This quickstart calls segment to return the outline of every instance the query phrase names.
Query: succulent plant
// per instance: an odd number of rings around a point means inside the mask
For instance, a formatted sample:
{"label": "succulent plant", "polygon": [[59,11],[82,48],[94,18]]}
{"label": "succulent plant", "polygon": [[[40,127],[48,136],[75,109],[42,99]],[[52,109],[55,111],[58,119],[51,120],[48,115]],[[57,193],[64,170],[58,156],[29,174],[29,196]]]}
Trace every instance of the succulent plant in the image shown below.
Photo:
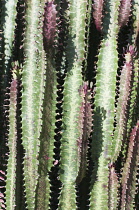
{"label": "succulent plant", "polygon": [[139,40],[139,0],[33,0],[1,0],[0,5],[0,184],[0,210],[6,210],[56,210],[72,210],[76,209],[101,210],[133,210],[139,208],[139,186],[138,182],[139,148]]}

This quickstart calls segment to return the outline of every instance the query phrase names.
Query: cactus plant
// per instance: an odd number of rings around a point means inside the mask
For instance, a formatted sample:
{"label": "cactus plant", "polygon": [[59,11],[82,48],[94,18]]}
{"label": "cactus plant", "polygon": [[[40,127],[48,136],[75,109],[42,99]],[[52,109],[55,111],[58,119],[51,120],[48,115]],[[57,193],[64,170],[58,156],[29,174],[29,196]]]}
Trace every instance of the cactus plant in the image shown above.
{"label": "cactus plant", "polygon": [[46,209],[71,210],[77,209],[100,210],[131,210],[139,208],[139,191],[138,176],[139,154],[139,47],[139,0],[133,0],[24,0],[1,0],[0,7],[0,125],[0,210],[42,210]]}

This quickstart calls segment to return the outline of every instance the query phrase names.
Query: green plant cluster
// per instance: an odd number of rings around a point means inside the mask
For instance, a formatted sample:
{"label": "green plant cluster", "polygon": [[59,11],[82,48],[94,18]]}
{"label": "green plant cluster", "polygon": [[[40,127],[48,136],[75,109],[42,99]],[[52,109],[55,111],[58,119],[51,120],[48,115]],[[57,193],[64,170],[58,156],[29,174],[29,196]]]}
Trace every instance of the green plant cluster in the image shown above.
{"label": "green plant cluster", "polygon": [[139,147],[139,46],[139,0],[0,0],[0,7],[0,210],[73,210],[77,209],[86,210],[133,210],[139,208],[139,187],[138,183]]}

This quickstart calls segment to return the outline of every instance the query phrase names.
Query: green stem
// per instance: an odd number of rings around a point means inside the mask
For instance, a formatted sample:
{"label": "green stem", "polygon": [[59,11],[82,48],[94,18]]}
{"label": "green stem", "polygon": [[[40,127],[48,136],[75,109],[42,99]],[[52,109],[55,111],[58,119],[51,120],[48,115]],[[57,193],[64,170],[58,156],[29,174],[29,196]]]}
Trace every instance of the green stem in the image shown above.
{"label": "green stem", "polygon": [[17,100],[17,78],[13,78],[11,84],[10,91],[10,95],[9,114],[9,132],[8,139],[9,155],[7,167],[7,171],[6,188],[6,209],[9,210],[14,209],[16,204],[15,201],[15,193],[16,185],[15,187],[16,177],[16,165],[17,147],[17,125],[16,118]]}
{"label": "green stem", "polygon": [[75,191],[76,179],[78,175],[80,164],[78,160],[78,142],[82,132],[82,128],[80,128],[79,123],[79,111],[81,106],[82,100],[80,95],[79,90],[82,84],[82,63],[84,59],[85,47],[85,27],[86,23],[85,23],[87,8],[87,1],[81,0],[77,1],[73,0],[69,2],[69,7],[66,14],[69,14],[69,32],[67,42],[66,52],[68,64],[67,73],[65,80],[64,87],[63,96],[64,94],[63,101],[63,130],[61,143],[60,179],[63,185],[62,186],[59,205],[59,209],[76,209],[76,193]]}
{"label": "green stem", "polygon": [[22,120],[22,142],[25,152],[24,160],[23,165],[24,163],[24,175],[26,196],[28,209],[30,210],[35,208],[35,193],[37,184],[38,176],[38,155],[39,151],[40,139],[39,141],[40,136],[42,121],[42,106],[43,100],[45,72],[44,63],[45,61],[43,48],[42,25],[43,21],[42,20],[42,14],[43,13],[39,14],[40,10],[44,8],[44,3],[42,2],[41,8],[38,0],[31,0],[27,1],[25,18],[27,23],[25,32],[24,49],[24,57],[25,57],[22,74],[22,116],[21,114]]}
{"label": "green stem", "polygon": [[90,207],[95,210],[103,209],[105,205],[105,209],[108,209],[108,181],[109,171],[108,166],[111,156],[111,146],[113,129],[114,117],[115,100],[116,78],[117,71],[118,65],[117,40],[118,28],[119,30],[118,23],[118,10],[120,1],[111,0],[106,2],[106,14],[104,18],[103,31],[104,36],[98,57],[96,81],[95,107],[94,112],[94,130],[92,140],[92,157],[95,162],[95,169],[93,175],[93,177],[97,176],[97,181],[93,181],[93,185],[91,193],[90,203]]}

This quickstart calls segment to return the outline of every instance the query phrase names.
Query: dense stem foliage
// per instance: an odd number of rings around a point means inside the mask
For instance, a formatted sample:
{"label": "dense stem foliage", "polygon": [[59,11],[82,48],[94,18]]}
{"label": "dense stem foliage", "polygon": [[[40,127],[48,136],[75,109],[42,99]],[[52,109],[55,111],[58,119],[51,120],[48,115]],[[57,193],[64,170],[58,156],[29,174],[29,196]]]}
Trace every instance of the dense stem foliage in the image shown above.
{"label": "dense stem foliage", "polygon": [[1,0],[0,5],[0,184],[0,210],[6,210],[42,210],[46,209],[71,210],[79,209],[98,210],[131,210],[139,208],[139,193],[138,176],[139,154],[139,47],[139,0],[5,0]]}

